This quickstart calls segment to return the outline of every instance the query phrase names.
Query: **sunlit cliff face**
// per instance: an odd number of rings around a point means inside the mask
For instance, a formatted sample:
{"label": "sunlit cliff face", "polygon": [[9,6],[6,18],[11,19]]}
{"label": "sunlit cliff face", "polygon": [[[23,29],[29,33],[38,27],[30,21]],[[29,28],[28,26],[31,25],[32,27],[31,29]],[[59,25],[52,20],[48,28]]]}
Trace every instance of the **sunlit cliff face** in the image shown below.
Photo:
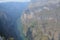
{"label": "sunlit cliff face", "polygon": [[[43,33],[43,35],[49,36],[50,39],[52,39],[52,37],[55,39],[58,40],[58,37],[57,37],[59,34],[58,34],[59,33],[58,31],[60,30],[60,11],[59,11],[60,10],[60,0],[36,0],[34,1],[34,0],[32,0],[31,4],[28,6],[27,10],[29,10],[29,11],[24,10],[23,15],[21,16],[22,17],[22,22],[24,26],[24,30],[23,31],[24,31],[24,34],[27,35],[26,33],[27,33],[29,27],[32,31],[31,31],[32,32],[32,36],[34,40],[37,40],[38,39],[39,40],[42,34],[40,35],[40,33]],[[43,37],[42,40],[46,40]],[[32,24],[32,26],[30,24]],[[40,29],[42,30],[40,31]],[[55,31],[57,31],[56,33]],[[51,33],[50,35],[49,33]],[[28,36],[29,37],[30,34]],[[53,34],[55,35],[53,36]],[[32,26],[34,26],[32,27]],[[39,30],[37,31],[37,30]],[[37,36],[37,35],[39,35]],[[34,25],[35,24],[35,25]],[[46,35],[47,34],[47,35]],[[36,35],[36,36],[35,35]],[[34,36],[35,36],[35,37]]]}
{"label": "sunlit cliff face", "polygon": [[29,19],[33,18],[33,14],[32,13],[30,14],[24,14],[24,18],[27,19],[25,18]]}

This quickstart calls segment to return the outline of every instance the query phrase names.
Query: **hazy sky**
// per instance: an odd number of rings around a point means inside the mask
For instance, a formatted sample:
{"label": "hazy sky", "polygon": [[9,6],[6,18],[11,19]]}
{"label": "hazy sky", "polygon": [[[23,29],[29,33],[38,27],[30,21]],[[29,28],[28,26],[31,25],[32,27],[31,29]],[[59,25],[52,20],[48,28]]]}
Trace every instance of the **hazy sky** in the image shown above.
{"label": "hazy sky", "polygon": [[0,2],[30,2],[30,0],[0,0]]}

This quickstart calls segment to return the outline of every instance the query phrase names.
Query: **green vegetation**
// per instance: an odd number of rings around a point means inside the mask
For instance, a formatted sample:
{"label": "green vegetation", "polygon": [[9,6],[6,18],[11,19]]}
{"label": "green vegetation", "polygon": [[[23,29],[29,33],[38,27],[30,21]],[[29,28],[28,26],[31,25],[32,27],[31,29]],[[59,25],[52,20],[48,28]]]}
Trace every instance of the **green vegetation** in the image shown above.
{"label": "green vegetation", "polygon": [[3,40],[15,40],[13,39],[15,38],[11,37],[7,39],[3,36],[0,36],[0,39]]}
{"label": "green vegetation", "polygon": [[14,40],[14,38],[10,37],[12,38],[7,39],[10,40]]}

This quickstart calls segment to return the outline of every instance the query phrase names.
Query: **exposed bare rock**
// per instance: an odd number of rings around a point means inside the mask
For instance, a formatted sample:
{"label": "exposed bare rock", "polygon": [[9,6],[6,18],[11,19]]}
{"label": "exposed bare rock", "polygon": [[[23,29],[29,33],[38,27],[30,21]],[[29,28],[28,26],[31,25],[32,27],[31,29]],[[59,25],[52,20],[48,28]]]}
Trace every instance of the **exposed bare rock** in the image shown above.
{"label": "exposed bare rock", "polygon": [[[33,38],[33,40],[44,40],[45,39],[45,40],[53,40],[53,39],[56,39],[57,40],[59,39],[59,37],[57,37],[59,35],[58,31],[60,31],[60,0],[46,0],[45,2],[44,0],[39,1],[39,0],[32,0],[31,4],[29,5],[29,7],[23,12],[23,15],[21,16],[21,19],[22,19],[22,23],[24,26],[23,27],[24,28],[24,31],[23,32],[25,36],[28,35],[26,34],[28,30],[28,28],[30,28],[32,33],[33,33],[31,34],[32,36],[29,36]],[[56,33],[55,31],[57,31]],[[34,2],[34,1],[36,1]],[[56,35],[57,35],[57,36]],[[56,37],[57,37],[57,38]]]}

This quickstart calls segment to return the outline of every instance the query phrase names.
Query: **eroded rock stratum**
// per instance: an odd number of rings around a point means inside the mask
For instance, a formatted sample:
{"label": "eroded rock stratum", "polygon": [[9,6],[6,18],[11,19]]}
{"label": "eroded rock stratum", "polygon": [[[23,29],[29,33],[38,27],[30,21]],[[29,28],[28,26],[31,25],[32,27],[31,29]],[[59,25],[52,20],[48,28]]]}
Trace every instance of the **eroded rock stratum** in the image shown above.
{"label": "eroded rock stratum", "polygon": [[60,40],[60,0],[32,0],[32,1],[28,7],[27,9],[26,7],[26,11],[25,9],[21,17],[22,22],[23,26],[23,32],[25,36],[26,40]]}

